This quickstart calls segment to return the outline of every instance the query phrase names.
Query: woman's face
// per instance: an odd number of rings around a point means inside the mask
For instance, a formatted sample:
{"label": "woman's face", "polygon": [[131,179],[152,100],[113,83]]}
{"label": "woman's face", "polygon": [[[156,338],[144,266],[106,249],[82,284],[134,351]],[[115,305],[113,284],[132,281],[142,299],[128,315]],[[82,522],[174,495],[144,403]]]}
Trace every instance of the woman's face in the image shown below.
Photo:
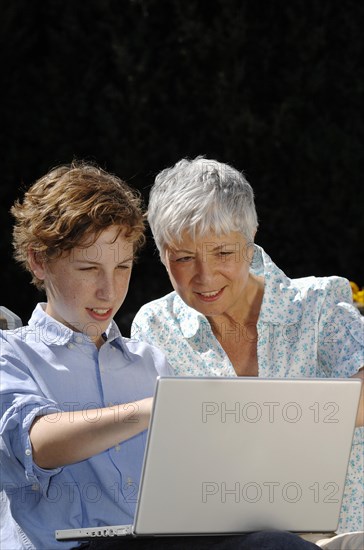
{"label": "woman's face", "polygon": [[84,246],[76,247],[69,252],[56,259],[46,263],[37,263],[33,256],[32,268],[38,277],[44,281],[47,297],[46,312],[58,321],[76,331],[86,333],[98,346],[103,342],[102,334],[106,329],[123,302],[127,293],[133,262],[133,244],[127,241],[119,226],[111,226],[103,231],[95,242],[86,242]]}
{"label": "woman's face", "polygon": [[188,232],[184,232],[181,240],[167,247],[165,255],[165,262],[172,285],[175,290],[186,304],[208,317],[212,316],[229,315],[236,318],[243,307],[248,297],[249,287],[249,268],[254,249],[239,232],[232,232],[226,235],[218,236],[212,232],[203,237],[191,238]]}

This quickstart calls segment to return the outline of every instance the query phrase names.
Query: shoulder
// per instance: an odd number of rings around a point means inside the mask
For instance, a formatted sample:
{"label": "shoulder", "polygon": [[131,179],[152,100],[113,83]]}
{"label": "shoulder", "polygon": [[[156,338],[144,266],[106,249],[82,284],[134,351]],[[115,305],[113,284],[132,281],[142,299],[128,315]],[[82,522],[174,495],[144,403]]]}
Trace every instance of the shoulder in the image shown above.
{"label": "shoulder", "polygon": [[308,298],[323,299],[328,299],[352,303],[352,294],[350,285],[348,280],[343,277],[337,276],[319,277],[311,276],[299,278],[290,278],[278,267],[261,247],[257,247],[254,258],[257,269],[263,264],[263,274],[266,280],[266,289],[269,294],[274,295],[283,300],[286,298],[291,301],[302,301]]}
{"label": "shoulder", "polygon": [[145,316],[150,318],[159,316],[162,314],[167,315],[171,314],[174,310],[174,306],[177,296],[176,292],[174,291],[158,299],[149,302],[143,305],[139,310],[136,315],[136,317],[141,317]]}
{"label": "shoulder", "polygon": [[342,277],[337,276],[323,277],[315,277],[308,277],[290,280],[290,286],[297,289],[297,292],[303,295],[308,295],[313,294],[341,302],[342,301],[352,303],[352,297],[351,288],[348,280]]}
{"label": "shoulder", "polygon": [[166,356],[159,348],[144,341],[138,340],[134,338],[130,338],[122,337],[123,343],[131,359],[142,363],[144,368],[149,368],[156,369],[159,374],[171,374],[172,372],[168,364]]}
{"label": "shoulder", "polygon": [[302,302],[305,307],[309,310],[318,310],[321,315],[334,310],[338,312],[343,310],[356,316],[358,313],[356,309],[353,305],[352,293],[349,281],[343,277],[335,276],[329,277],[310,277],[292,280],[292,286],[296,291],[296,299]]}
{"label": "shoulder", "polygon": [[257,246],[254,256],[254,271],[258,271],[262,269],[265,280],[265,305],[274,308],[285,306],[297,310],[295,314],[299,314],[302,307],[309,305],[317,307],[326,300],[334,302],[345,302],[352,303],[352,296],[350,284],[347,279],[338,276],[324,277],[319,277],[311,276],[299,278],[291,278],[284,273],[272,260],[262,248]]}
{"label": "shoulder", "polygon": [[182,333],[184,337],[189,337],[195,334],[198,329],[203,316],[184,302],[176,292],[172,292],[167,295],[157,300],[147,303],[139,310],[134,319],[132,325],[132,334],[138,339],[146,339],[154,344],[153,337],[158,345],[173,333],[179,334]]}
{"label": "shoulder", "polygon": [[134,339],[146,341],[159,347],[165,350],[171,350],[182,345],[185,339],[194,336],[199,329],[203,316],[195,310],[186,305],[176,292],[172,292],[162,298],[146,304],[142,307],[136,315],[132,323],[131,332]]}
{"label": "shoulder", "polygon": [[174,312],[174,303],[177,297],[176,292],[172,292],[161,298],[153,301],[142,306],[134,318],[131,327],[131,334],[133,341],[143,341],[163,348],[163,343],[167,337],[167,333],[172,327],[176,325],[176,320]]}
{"label": "shoulder", "polygon": [[135,316],[132,325],[132,335],[138,338],[138,334],[141,332],[145,335],[145,331],[159,331],[162,327],[163,331],[167,325],[170,329],[174,325],[179,323],[181,316],[181,309],[186,306],[175,292],[171,292],[162,298],[152,301],[142,306]]}
{"label": "shoulder", "polygon": [[[351,287],[349,281],[343,277],[331,276],[331,277],[299,279],[294,281],[295,286],[301,298],[302,308],[307,319],[316,320],[319,324],[320,330],[329,336],[324,340],[331,345],[335,341],[344,346],[344,340],[347,346],[351,337],[362,346],[364,345],[364,318],[353,304],[352,293]],[[343,341],[338,337],[339,333],[343,334]],[[330,337],[335,333],[335,340]]]}
{"label": "shoulder", "polygon": [[335,276],[329,277],[310,277],[292,280],[292,286],[295,290],[295,300],[299,301],[307,312],[311,312],[316,311],[318,315],[322,317],[334,311],[338,313],[342,310],[346,310],[356,315],[357,313],[356,309],[353,305],[351,288],[348,280],[342,277]]}
{"label": "shoulder", "polygon": [[4,349],[15,350],[16,348],[21,349],[31,346],[34,340],[34,331],[30,330],[30,327],[26,326],[23,326],[16,329],[6,330],[0,330],[1,351],[3,352]]}
{"label": "shoulder", "polygon": [[156,354],[161,353],[159,349],[155,346],[143,341],[138,340],[132,337],[130,338],[122,337],[123,345],[127,350],[129,354],[143,357],[148,356],[153,356]]}
{"label": "shoulder", "polygon": [[326,302],[333,303],[337,303],[344,302],[352,304],[352,297],[351,288],[348,280],[342,277],[335,276],[327,277],[317,277],[312,276],[300,278],[292,279],[286,277],[282,280],[275,281],[276,284],[271,285],[271,291],[282,301],[289,300],[287,301],[311,305],[315,304],[319,305]]}
{"label": "shoulder", "polygon": [[283,272],[275,273],[271,271],[265,274],[265,287],[263,301],[261,318],[272,322],[279,323],[283,321],[289,323],[297,322],[303,318],[316,320],[327,310],[334,308],[339,304],[345,304],[345,307],[355,309],[352,303],[352,296],[350,284],[345,278],[336,276],[326,277],[316,277],[314,276],[292,279],[286,276]]}

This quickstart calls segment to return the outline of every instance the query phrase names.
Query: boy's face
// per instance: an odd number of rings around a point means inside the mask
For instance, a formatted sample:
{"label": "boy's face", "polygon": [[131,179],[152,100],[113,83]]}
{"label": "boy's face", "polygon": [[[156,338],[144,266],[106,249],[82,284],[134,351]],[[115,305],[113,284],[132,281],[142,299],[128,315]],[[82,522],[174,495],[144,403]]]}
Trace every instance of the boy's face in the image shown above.
{"label": "boy's face", "polygon": [[91,244],[92,240],[86,241],[82,247],[76,247],[66,254],[47,263],[36,265],[37,276],[44,280],[47,297],[46,312],[58,321],[76,331],[87,334],[95,343],[98,347],[103,343],[102,334],[122,304],[127,294],[133,261],[133,244],[127,241],[122,230],[117,237],[120,230],[119,226],[111,226],[103,231],[95,242]]}

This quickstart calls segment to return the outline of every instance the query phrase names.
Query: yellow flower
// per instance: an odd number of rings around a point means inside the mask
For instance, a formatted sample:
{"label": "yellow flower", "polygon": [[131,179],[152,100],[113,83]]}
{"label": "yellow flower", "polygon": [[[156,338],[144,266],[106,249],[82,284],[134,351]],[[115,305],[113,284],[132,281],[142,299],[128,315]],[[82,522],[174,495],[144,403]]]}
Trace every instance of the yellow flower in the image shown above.
{"label": "yellow flower", "polygon": [[349,280],[351,288],[352,289],[353,301],[359,304],[364,304],[364,288],[360,289],[358,285],[354,282]]}

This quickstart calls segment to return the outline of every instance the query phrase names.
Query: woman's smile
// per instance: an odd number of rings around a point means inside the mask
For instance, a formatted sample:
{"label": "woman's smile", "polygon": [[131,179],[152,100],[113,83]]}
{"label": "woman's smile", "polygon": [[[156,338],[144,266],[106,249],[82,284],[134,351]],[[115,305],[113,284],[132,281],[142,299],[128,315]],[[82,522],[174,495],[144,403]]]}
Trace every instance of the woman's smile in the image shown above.
{"label": "woman's smile", "polygon": [[219,299],[222,295],[224,291],[224,287],[219,290],[202,292],[196,291],[195,292],[202,301],[209,302],[213,302]]}

